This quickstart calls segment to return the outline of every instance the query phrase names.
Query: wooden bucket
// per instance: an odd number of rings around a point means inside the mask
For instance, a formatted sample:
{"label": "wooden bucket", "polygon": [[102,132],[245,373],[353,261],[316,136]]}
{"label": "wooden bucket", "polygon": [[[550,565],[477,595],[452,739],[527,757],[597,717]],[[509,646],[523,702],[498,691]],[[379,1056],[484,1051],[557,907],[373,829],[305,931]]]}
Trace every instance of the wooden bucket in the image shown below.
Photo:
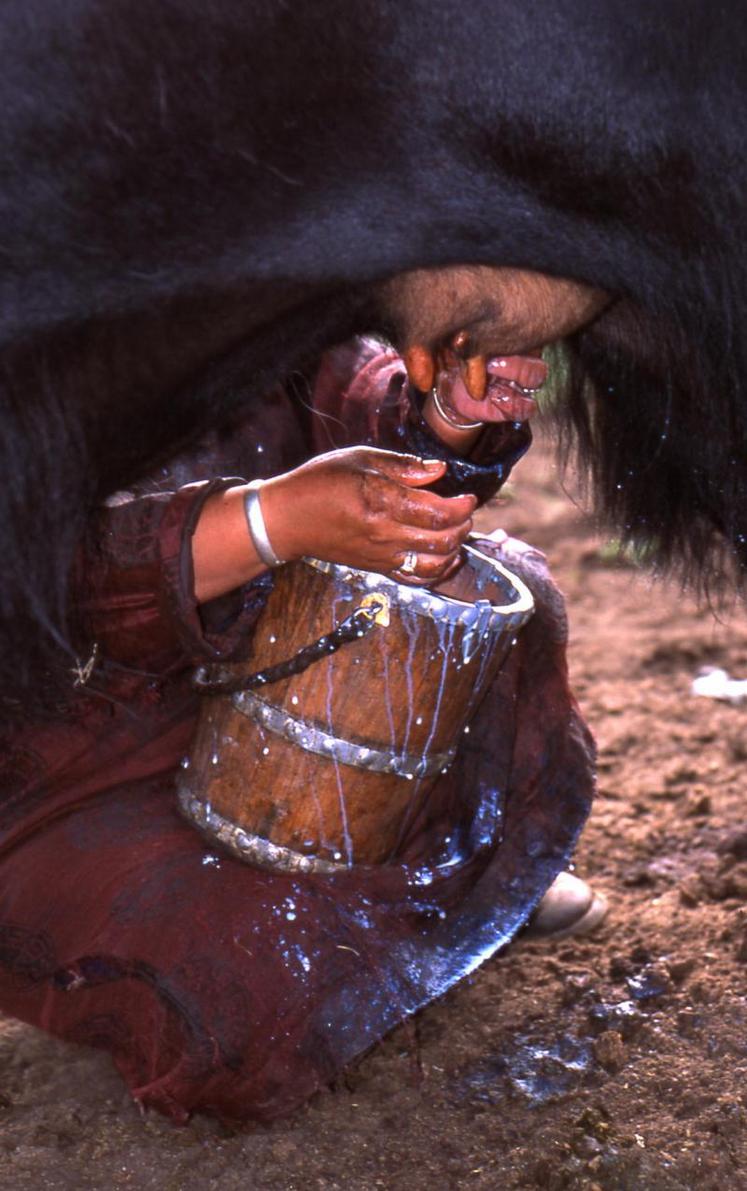
{"label": "wooden bucket", "polygon": [[273,589],[255,632],[251,659],[239,665],[204,667],[198,678],[218,683],[266,671],[329,632],[363,603],[373,604],[373,629],[291,677],[228,695],[205,695],[191,756],[182,763],[179,784],[180,809],[204,834],[247,862],[288,871],[330,872],[354,864],[380,864],[394,857],[415,798],[421,799],[440,774],[453,763],[460,737],[533,607],[531,594],[522,582],[475,544],[466,544],[461,569],[438,589],[412,588],[380,575],[308,559],[276,570]]}

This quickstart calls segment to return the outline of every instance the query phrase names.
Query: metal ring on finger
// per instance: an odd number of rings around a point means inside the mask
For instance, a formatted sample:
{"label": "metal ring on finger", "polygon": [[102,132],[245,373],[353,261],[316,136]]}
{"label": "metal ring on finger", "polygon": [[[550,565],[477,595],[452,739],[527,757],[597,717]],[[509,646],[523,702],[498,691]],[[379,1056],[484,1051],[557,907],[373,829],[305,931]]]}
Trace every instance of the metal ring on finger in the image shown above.
{"label": "metal ring on finger", "polygon": [[412,576],[416,574],[418,559],[417,551],[408,551],[405,555],[404,559],[401,565],[397,568],[401,574]]}

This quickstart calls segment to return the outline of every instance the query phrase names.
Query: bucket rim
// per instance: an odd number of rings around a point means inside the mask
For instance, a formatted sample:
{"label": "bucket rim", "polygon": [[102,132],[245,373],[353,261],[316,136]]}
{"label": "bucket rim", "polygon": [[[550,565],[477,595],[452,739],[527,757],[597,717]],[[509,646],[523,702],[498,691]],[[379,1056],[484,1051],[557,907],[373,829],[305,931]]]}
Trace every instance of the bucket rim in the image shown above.
{"label": "bucket rim", "polygon": [[443,594],[433,589],[403,584],[386,575],[309,557],[302,558],[304,564],[333,578],[369,592],[383,592],[394,606],[432,620],[473,628],[479,623],[481,632],[500,630],[517,631],[531,616],[534,610],[534,599],[527,585],[507,567],[477,546],[478,537],[464,544],[461,549],[471,560],[490,570],[490,577],[502,579],[508,590],[508,601],[504,604],[496,604],[486,599],[467,601]]}

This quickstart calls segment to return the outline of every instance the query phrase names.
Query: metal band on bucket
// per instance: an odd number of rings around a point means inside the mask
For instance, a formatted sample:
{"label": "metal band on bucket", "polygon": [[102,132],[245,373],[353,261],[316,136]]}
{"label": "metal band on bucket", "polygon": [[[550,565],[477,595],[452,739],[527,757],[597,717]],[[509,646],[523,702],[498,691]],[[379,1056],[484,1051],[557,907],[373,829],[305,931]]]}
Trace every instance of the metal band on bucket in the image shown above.
{"label": "metal band on bucket", "polygon": [[266,868],[292,873],[332,873],[344,870],[347,866],[343,863],[305,855],[295,850],[273,843],[266,838],[250,832],[216,812],[207,802],[194,794],[183,780],[178,782],[178,800],[181,813],[190,822],[211,842],[217,842],[239,859]]}
{"label": "metal band on bucket", "polygon": [[241,691],[232,695],[232,703],[236,709],[262,727],[309,752],[329,758],[346,765],[378,773],[396,775],[406,779],[433,777],[446,770],[456,756],[456,749],[429,755],[405,754],[382,750],[335,736],[316,725],[293,716],[283,708],[266,702],[250,691]]}

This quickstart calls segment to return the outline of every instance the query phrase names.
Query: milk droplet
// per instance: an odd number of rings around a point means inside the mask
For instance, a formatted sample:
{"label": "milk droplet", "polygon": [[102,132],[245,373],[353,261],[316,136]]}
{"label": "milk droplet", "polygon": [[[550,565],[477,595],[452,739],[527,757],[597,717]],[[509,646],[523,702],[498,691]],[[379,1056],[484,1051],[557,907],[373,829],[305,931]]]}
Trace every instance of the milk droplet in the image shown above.
{"label": "milk droplet", "polygon": [[293,695],[291,699],[291,703],[294,705],[298,704],[299,700],[297,695]]}
{"label": "milk droplet", "polygon": [[262,754],[266,756],[269,755],[269,751],[270,751],[268,746],[265,746],[262,750]]}

